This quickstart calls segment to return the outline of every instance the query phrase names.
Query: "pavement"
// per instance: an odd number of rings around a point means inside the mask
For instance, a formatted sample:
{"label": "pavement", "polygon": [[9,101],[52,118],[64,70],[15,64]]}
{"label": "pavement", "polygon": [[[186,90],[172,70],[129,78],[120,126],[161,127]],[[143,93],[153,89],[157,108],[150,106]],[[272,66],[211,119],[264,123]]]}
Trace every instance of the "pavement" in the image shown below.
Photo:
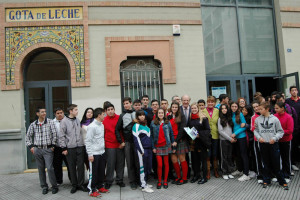
{"label": "pavement", "polygon": [[[265,189],[261,187],[263,186],[258,184],[256,179],[244,182],[240,182],[236,179],[238,178],[226,180],[219,178],[212,177],[205,185],[199,185],[196,183],[189,183],[180,186],[169,184],[169,188],[157,190],[155,180],[148,182],[154,186],[154,193],[145,193],[140,190],[142,189],[131,190],[128,181],[126,173],[125,174],[125,179],[126,187],[122,188],[114,184],[110,189],[110,193],[104,194],[99,199],[108,200],[181,200],[185,199],[192,200],[242,200],[246,199],[265,200],[300,200],[300,172],[297,171],[289,184],[289,190],[287,191],[283,190],[277,183],[273,183],[269,188]],[[78,190],[75,194],[70,194],[71,185],[67,177],[67,172],[64,170],[64,183],[59,186],[59,192],[53,195],[50,190],[48,194],[43,195],[39,184],[38,173],[28,173],[4,175],[0,175],[0,200],[13,200],[17,199],[24,200],[30,200],[47,199],[52,200],[61,199],[65,200],[72,199],[97,199],[97,198],[89,197],[87,193]]]}

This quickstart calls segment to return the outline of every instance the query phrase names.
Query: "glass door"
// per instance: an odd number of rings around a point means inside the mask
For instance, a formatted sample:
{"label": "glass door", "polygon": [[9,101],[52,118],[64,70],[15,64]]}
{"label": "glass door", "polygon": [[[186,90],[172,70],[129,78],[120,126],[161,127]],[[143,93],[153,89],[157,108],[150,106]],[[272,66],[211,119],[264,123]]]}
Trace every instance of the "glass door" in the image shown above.
{"label": "glass door", "polygon": [[292,73],[284,75],[279,78],[280,82],[280,91],[284,92],[284,93],[286,97],[287,98],[291,97],[290,92],[289,90],[290,86],[296,86],[299,90],[299,77],[298,72],[294,72],[296,73]]}

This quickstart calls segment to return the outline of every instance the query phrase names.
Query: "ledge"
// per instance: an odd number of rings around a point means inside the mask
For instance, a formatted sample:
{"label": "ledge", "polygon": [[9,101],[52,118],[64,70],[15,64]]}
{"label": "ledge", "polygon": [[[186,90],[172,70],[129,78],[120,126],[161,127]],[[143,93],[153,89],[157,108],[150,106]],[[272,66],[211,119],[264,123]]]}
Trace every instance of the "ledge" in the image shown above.
{"label": "ledge", "polygon": [[21,129],[8,129],[4,130],[0,130],[0,141],[11,140],[22,140]]}

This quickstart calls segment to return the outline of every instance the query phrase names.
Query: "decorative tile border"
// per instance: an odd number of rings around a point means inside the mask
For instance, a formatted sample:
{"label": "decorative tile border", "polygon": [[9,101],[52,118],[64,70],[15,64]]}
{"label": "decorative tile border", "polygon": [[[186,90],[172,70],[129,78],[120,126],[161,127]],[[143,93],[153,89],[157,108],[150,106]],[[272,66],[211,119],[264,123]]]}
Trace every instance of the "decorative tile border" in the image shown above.
{"label": "decorative tile border", "polygon": [[48,43],[54,43],[64,48],[71,56],[75,64],[76,76],[76,81],[81,82],[85,82],[85,73],[84,50],[84,39],[83,26],[50,26],[46,27],[26,27],[10,28],[6,28],[5,35],[5,61],[6,83],[8,85],[15,85],[15,73],[16,63],[20,55],[29,47],[35,44],[47,42]]}

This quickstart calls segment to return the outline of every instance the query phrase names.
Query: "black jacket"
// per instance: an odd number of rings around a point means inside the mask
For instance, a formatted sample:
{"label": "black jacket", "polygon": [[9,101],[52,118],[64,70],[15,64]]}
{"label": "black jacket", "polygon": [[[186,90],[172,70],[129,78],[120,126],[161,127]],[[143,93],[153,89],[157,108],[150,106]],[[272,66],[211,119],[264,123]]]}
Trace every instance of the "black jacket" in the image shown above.
{"label": "black jacket", "polygon": [[116,126],[115,132],[116,136],[117,139],[120,144],[122,143],[122,140],[120,132],[122,131],[123,133],[125,143],[126,142],[132,142],[133,144],[134,140],[133,142],[132,128],[134,124],[133,120],[135,119],[135,111],[131,110],[125,110],[120,116]]}
{"label": "black jacket", "polygon": [[194,127],[197,129],[199,136],[199,138],[196,138],[195,141],[195,149],[206,150],[210,148],[212,136],[211,135],[211,130],[209,124],[209,122],[207,118],[204,118],[201,124],[200,125],[200,120],[199,118],[197,119],[192,119],[190,120],[188,125],[190,128]]}

